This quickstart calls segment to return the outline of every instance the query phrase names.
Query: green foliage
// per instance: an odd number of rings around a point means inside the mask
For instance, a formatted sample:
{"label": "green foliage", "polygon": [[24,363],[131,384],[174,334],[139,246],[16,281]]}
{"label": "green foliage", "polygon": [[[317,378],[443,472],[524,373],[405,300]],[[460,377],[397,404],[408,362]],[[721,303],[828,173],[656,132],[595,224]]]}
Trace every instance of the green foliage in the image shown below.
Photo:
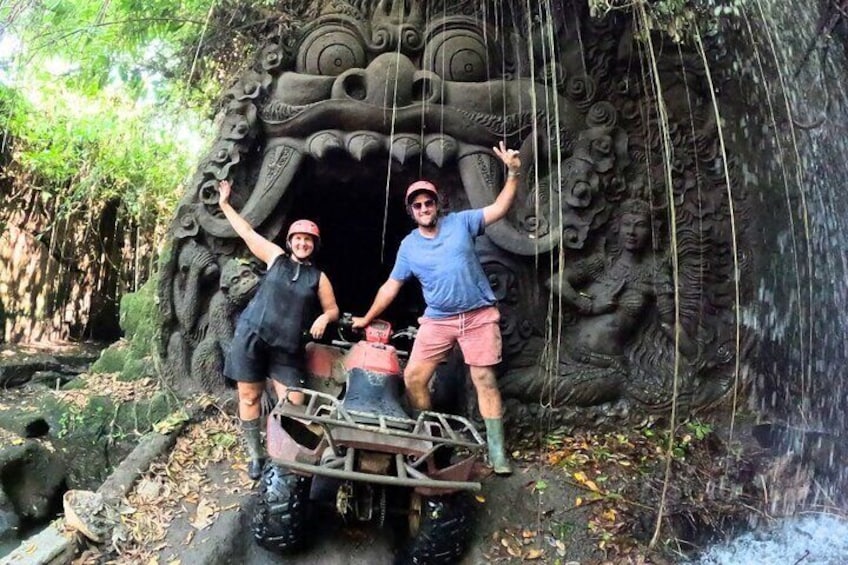
{"label": "green foliage", "polygon": [[675,42],[687,42],[697,34],[708,35],[716,33],[721,18],[739,16],[746,0],[588,0],[591,17],[600,18],[612,12],[619,11],[634,11],[643,31],[662,31]]}
{"label": "green foliage", "polygon": [[13,157],[45,203],[55,200],[57,217],[67,217],[82,210],[95,209],[109,200],[120,199],[124,216],[143,226],[152,227],[169,215],[175,204],[180,186],[189,173],[197,157],[181,142],[178,130],[183,126],[175,122],[163,123],[168,116],[152,106],[142,107],[121,96],[86,97],[60,84],[32,80],[28,86],[36,91],[31,100],[25,100],[19,91],[0,85],[0,106],[8,110],[0,116],[0,126],[14,141]]}
{"label": "green foliage", "polygon": [[180,58],[175,56],[183,46],[196,43],[202,35],[212,0],[184,0],[177,3],[165,0],[116,0],[104,3],[100,0],[56,0],[49,3],[37,3],[16,11],[11,7],[0,12],[0,18],[9,23],[9,28],[24,44],[28,58],[42,64],[57,59],[70,63],[66,76],[70,88],[90,96],[117,80],[126,85],[128,91],[138,95],[146,91],[161,89],[168,90],[170,86],[162,74],[180,63]]}
{"label": "green foliage", "polygon": [[308,0],[157,0],[54,0],[50,2],[0,4],[0,21],[5,22],[5,28],[23,43],[25,54],[24,66],[41,66],[63,62],[65,83],[74,90],[90,96],[118,83],[135,99],[171,100],[182,106],[207,107],[237,70],[242,68],[247,57],[265,35],[304,13],[310,4]]}

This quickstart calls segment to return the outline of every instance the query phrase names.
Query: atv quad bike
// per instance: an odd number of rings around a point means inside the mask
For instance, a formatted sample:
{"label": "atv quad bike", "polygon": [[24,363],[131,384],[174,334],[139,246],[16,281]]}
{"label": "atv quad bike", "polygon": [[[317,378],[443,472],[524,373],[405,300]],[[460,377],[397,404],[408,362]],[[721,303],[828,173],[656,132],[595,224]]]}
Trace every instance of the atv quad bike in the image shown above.
{"label": "atv quad bike", "polygon": [[[307,524],[307,512],[312,502],[309,492],[329,492],[335,510],[346,520],[404,523],[408,528],[408,540],[398,554],[397,563],[449,564],[457,562],[465,551],[470,538],[473,514],[469,492],[482,488],[475,479],[486,443],[468,419],[454,415],[425,411],[413,417],[400,405],[402,374],[398,351],[388,342],[397,337],[414,337],[413,328],[393,335],[389,323],[376,320],[365,329],[365,339],[353,343],[344,338],[327,344],[312,343],[306,348],[309,378],[306,388],[290,388],[286,398],[281,398],[268,417],[266,442],[269,457],[260,484],[258,510],[253,519],[253,536],[262,547],[281,554],[296,551],[305,545],[307,532],[317,529]],[[304,399],[302,405],[291,402],[293,392],[302,392]],[[345,314],[339,328],[350,328],[350,316]]]}

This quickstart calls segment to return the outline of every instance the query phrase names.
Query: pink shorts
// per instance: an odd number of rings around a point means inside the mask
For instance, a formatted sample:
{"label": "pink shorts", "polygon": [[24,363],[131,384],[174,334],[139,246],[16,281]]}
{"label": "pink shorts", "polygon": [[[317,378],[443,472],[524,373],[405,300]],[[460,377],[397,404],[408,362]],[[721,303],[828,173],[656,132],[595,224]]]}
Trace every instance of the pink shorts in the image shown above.
{"label": "pink shorts", "polygon": [[410,362],[419,361],[440,361],[444,359],[456,343],[458,343],[467,365],[479,367],[484,367],[496,365],[501,362],[502,343],[499,325],[500,314],[496,306],[489,306],[445,318],[419,318],[419,328],[410,357]]}

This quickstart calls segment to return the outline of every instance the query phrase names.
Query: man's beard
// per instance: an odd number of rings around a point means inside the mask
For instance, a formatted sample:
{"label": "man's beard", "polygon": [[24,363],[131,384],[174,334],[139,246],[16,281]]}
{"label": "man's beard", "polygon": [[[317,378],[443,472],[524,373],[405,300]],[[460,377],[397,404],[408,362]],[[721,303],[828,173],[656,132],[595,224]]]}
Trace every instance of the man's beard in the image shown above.
{"label": "man's beard", "polygon": [[436,226],[438,218],[438,214],[433,214],[428,221],[419,221],[419,225],[422,227],[428,228],[432,228]]}

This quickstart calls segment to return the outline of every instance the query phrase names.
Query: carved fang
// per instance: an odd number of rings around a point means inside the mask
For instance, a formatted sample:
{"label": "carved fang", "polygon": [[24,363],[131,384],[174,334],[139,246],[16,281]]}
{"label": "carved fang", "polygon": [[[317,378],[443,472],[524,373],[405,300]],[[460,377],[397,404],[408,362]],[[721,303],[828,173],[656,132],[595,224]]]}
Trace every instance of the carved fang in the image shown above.
{"label": "carved fang", "polygon": [[334,152],[339,152],[343,153],[345,150],[345,144],[337,132],[331,131],[323,131],[311,136],[307,142],[308,153],[319,160]]}
{"label": "carved fang", "polygon": [[[288,138],[279,138],[266,147],[257,183],[248,200],[239,212],[251,226],[256,227],[263,223],[279,202],[298,170],[303,158],[303,145],[301,141]],[[237,235],[226,218],[203,213],[198,215],[198,221],[205,231],[214,237],[231,238]]]}
{"label": "carved fang", "polygon": [[353,158],[360,162],[367,158],[378,154],[383,151],[384,144],[381,138],[370,133],[355,133],[350,135],[347,142],[348,151]]}
{"label": "carved fang", "polygon": [[397,135],[392,138],[392,142],[389,149],[392,158],[402,166],[408,161],[416,160],[420,155],[422,149],[420,136],[408,135]]}
{"label": "carved fang", "polygon": [[431,139],[426,142],[425,151],[427,158],[441,168],[454,161],[456,158],[458,147],[456,140],[448,136],[439,135]]}

